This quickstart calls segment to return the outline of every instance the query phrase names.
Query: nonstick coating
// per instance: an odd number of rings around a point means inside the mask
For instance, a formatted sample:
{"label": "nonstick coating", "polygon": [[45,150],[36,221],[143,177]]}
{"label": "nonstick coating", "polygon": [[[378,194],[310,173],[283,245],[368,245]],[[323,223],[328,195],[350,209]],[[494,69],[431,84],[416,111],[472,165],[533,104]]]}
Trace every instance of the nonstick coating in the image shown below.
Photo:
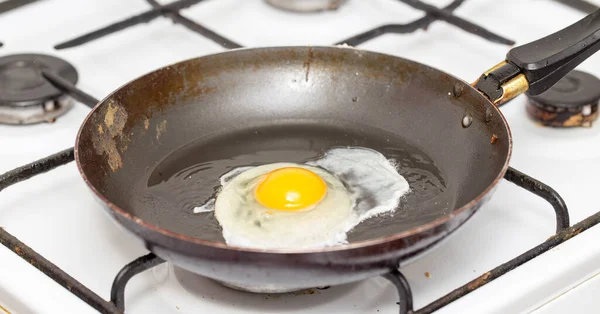
{"label": "nonstick coating", "polygon": [[[317,47],[285,47],[235,50],[190,60],[160,69],[127,84],[101,102],[90,114],[81,128],[76,147],[77,161],[84,178],[118,220],[145,241],[150,249],[186,268],[218,279],[235,280],[240,284],[271,281],[267,278],[244,281],[208,267],[214,262],[249,260],[256,264],[264,262],[285,269],[284,261],[299,270],[301,263],[331,265],[338,259],[353,256],[370,256],[378,271],[433,244],[464,222],[479,206],[506,170],[511,144],[509,130],[500,112],[485,98],[467,84],[445,73],[401,58],[349,48]],[[370,147],[396,159],[412,188],[394,215],[383,216],[366,221],[351,231],[351,245],[308,251],[266,251],[235,248],[224,245],[219,225],[212,214],[193,215],[192,208],[206,200],[221,175],[233,166],[282,161],[302,162],[333,146],[347,145]],[[353,279],[340,279],[335,282],[356,280],[361,273],[355,266]],[[311,285],[315,281],[298,284],[294,287]],[[229,264],[228,272],[236,273]]]}

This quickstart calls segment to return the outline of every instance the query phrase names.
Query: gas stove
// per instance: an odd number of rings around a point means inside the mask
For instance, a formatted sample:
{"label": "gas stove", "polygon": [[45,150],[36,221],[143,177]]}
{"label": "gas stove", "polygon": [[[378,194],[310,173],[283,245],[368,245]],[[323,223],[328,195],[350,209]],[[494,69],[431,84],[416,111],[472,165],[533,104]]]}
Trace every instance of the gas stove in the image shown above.
{"label": "gas stove", "polygon": [[[94,101],[134,78],[166,64],[239,47],[345,44],[414,60],[443,70],[467,81],[474,81],[482,72],[503,59],[513,41],[520,45],[558,30],[582,18],[598,1],[491,1],[428,1],[429,6],[417,1],[378,0],[314,1],[216,0],[173,2],[139,1],[22,1],[0,1],[0,61],[0,85],[0,113],[15,118],[0,125],[0,174],[61,151],[59,155],[18,171],[20,177],[32,177],[11,185],[13,177],[0,175],[0,227],[19,239],[4,237],[0,253],[0,313],[95,313],[96,309],[119,310],[102,299],[123,301],[128,313],[398,313],[398,288],[383,277],[356,283],[284,294],[255,294],[236,291],[153,258],[139,241],[111,221],[89,191],[71,160],[76,133]],[[528,175],[504,179],[490,202],[447,240],[414,263],[400,268],[407,283],[388,277],[404,291],[409,286],[414,313],[529,313],[584,312],[599,305],[595,296],[600,289],[600,245],[597,240],[600,233],[596,178],[600,178],[600,124],[592,118],[597,112],[597,93],[594,78],[585,85],[587,94],[581,99],[568,96],[580,78],[577,74],[562,84],[562,94],[533,99],[521,96],[502,107],[513,134],[514,148],[511,166]],[[572,226],[555,235],[561,207],[561,196],[567,206]],[[592,57],[577,69],[600,78],[600,57]],[[8,97],[5,88],[35,89],[38,93]],[[118,280],[111,297],[111,287],[118,272],[133,261],[119,279],[140,271],[127,282]],[[563,111],[560,119],[534,119]],[[127,21],[90,35],[85,35],[122,20]],[[67,164],[42,174],[31,176],[60,164]],[[48,68],[57,70],[59,77],[47,73]],[[53,264],[40,263],[39,254]],[[45,273],[69,288],[64,289]],[[19,245],[23,242],[36,252]]]}

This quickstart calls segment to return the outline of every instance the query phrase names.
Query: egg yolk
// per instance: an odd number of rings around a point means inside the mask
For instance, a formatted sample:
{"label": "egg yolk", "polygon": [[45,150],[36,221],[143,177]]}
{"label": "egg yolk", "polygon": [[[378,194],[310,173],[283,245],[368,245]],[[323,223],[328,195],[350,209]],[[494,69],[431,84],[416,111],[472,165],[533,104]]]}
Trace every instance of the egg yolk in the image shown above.
{"label": "egg yolk", "polygon": [[269,172],[266,176],[255,189],[255,199],[263,206],[273,209],[285,211],[289,211],[300,210],[319,203],[324,197],[327,191],[327,186],[323,179],[312,171],[303,168],[295,167],[285,167]]}

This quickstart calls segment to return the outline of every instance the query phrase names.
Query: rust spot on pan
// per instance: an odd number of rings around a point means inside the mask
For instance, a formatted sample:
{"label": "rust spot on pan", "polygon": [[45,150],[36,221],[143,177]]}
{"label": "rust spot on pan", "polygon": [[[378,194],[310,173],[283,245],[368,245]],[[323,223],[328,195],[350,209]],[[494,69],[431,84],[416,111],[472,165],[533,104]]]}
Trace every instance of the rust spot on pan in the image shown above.
{"label": "rust spot on pan", "polygon": [[167,130],[167,122],[168,121],[164,120],[163,121],[156,125],[156,139],[159,140],[162,134],[164,134]]}
{"label": "rust spot on pan", "polygon": [[171,106],[197,100],[199,95],[211,93],[217,89],[206,84],[206,80],[223,72],[223,67],[233,67],[234,61],[222,60],[208,66],[193,60],[187,63],[160,69],[129,83],[123,88],[115,93],[111,99],[117,104],[122,104],[128,115],[123,132],[128,133],[136,126],[140,126],[147,130],[153,117],[162,113]]}
{"label": "rust spot on pan", "polygon": [[490,142],[492,145],[496,143],[498,139],[498,136],[496,134],[492,134],[492,136]]}
{"label": "rust spot on pan", "polygon": [[110,129],[115,123],[116,115],[118,108],[114,103],[109,103],[108,106],[106,113],[104,117],[104,122],[106,126]]}
{"label": "rust spot on pan", "polygon": [[96,153],[106,155],[108,164],[111,170],[114,172],[121,168],[123,165],[120,152],[116,147],[126,147],[126,143],[128,142],[128,138],[123,132],[127,119],[128,115],[125,109],[111,101],[110,101],[105,108],[104,118],[101,125],[100,123],[97,127],[99,132],[93,135],[92,142]]}

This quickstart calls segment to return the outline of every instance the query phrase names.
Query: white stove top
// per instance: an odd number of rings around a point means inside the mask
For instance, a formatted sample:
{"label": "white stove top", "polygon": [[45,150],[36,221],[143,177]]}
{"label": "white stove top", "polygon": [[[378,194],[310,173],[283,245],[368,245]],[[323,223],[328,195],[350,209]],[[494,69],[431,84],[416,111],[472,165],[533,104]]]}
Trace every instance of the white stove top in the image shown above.
{"label": "white stove top", "polygon": [[[127,81],[161,66],[188,58],[224,51],[218,45],[162,17],[75,48],[59,51],[52,48],[55,44],[148,9],[146,1],[97,0],[93,1],[54,0],[38,2],[0,16],[0,56],[27,52],[46,53],[66,59],[78,69],[80,77],[79,88],[100,99]],[[0,193],[0,225],[107,300],[112,280],[122,266],[147,252],[139,242],[112,222],[92,196],[72,163],[13,186]],[[402,270],[413,290],[415,310],[542,242],[555,232],[554,212],[547,202],[504,180],[491,201],[484,207],[448,241],[426,256]],[[178,280],[171,266],[164,264],[133,278],[126,291],[126,311],[133,313],[398,313],[396,289],[382,278],[306,293],[271,296],[242,293],[225,288],[209,280],[188,275]],[[508,313],[536,311],[540,313],[581,312],[600,306],[596,293],[600,288],[600,226],[596,226],[443,309],[438,313]],[[411,22],[424,14],[394,0],[350,0],[337,11],[315,14],[292,14],[273,9],[260,0],[211,0],[186,9],[182,14],[245,46],[310,45],[327,45],[382,24]],[[511,165],[551,186],[561,194],[569,207],[571,222],[575,223],[600,210],[596,180],[600,175],[600,122],[588,129],[559,130],[537,127],[525,115],[525,98],[521,96],[503,108],[514,135],[514,152]],[[444,70],[468,81],[474,80],[484,71],[503,59],[509,47],[489,42],[442,22],[436,22],[427,30],[405,35],[388,34],[363,44],[360,48],[409,58]],[[546,35],[580,19],[584,14],[549,0],[468,1],[456,10],[457,14],[522,44]],[[7,249],[0,247],[0,305],[13,313],[94,313],[94,310]],[[72,146],[79,126],[89,109],[81,103],[55,123],[30,126],[0,126],[0,173]],[[594,56],[579,67],[600,77],[600,56]],[[450,1],[432,1],[441,7]]]}

